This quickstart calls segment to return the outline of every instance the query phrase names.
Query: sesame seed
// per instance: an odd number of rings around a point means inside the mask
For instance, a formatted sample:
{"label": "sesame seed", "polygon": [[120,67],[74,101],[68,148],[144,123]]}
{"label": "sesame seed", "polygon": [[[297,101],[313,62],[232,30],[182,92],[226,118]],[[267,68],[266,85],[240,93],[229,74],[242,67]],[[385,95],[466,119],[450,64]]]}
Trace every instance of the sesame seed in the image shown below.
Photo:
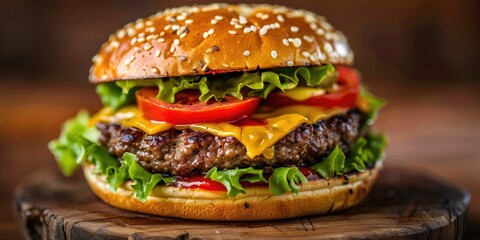
{"label": "sesame seed", "polygon": [[135,30],[132,28],[128,28],[127,30],[127,34],[130,38],[131,37],[135,34]]}
{"label": "sesame seed", "polygon": [[152,69],[151,69],[154,74],[158,74],[159,72],[159,71],[156,67],[152,67]]}
{"label": "sesame seed", "polygon": [[175,31],[179,29],[181,27],[178,25],[172,25],[172,27],[171,27],[173,31]]}
{"label": "sesame seed", "polygon": [[213,44],[212,49],[215,51],[219,51],[220,50],[218,46],[214,45]]}
{"label": "sesame seed", "polygon": [[312,22],[311,24],[310,22],[310,28],[314,30],[317,30],[318,27],[316,23]]}
{"label": "sesame seed", "polygon": [[262,20],[265,20],[269,18],[269,15],[267,14],[263,14],[261,17]]}
{"label": "sesame seed", "polygon": [[284,45],[288,47],[289,45],[289,41],[287,39],[283,39],[282,42]]}
{"label": "sesame seed", "polygon": [[161,55],[161,51],[160,50],[156,50],[155,52],[155,56],[158,57]]}
{"label": "sesame seed", "polygon": [[256,32],[257,31],[257,27],[255,25],[251,25],[250,28],[252,32]]}
{"label": "sesame seed", "polygon": [[333,50],[333,48],[331,44],[327,42],[324,43],[324,48],[326,52],[332,52]]}
{"label": "sesame seed", "polygon": [[234,28],[238,29],[242,29],[243,27],[243,26],[238,24],[234,26],[236,27]]}
{"label": "sesame seed", "polygon": [[185,31],[184,33],[182,33],[179,37],[180,39],[184,38],[187,34]]}
{"label": "sesame seed", "polygon": [[225,63],[222,63],[222,66],[225,67],[230,67],[230,65]]}
{"label": "sesame seed", "polygon": [[303,37],[304,40],[310,43],[313,42],[313,38],[309,36],[305,35]]}
{"label": "sesame seed", "polygon": [[180,45],[180,41],[177,39],[176,38],[173,42],[173,44],[178,45],[176,46]]}
{"label": "sesame seed", "polygon": [[294,41],[292,42],[295,47],[298,48],[302,45],[302,42],[300,38],[296,38],[292,40]]}
{"label": "sesame seed", "polygon": [[212,19],[211,22],[211,24],[215,25],[216,24],[219,22],[215,19]]}
{"label": "sesame seed", "polygon": [[145,40],[145,38],[143,37],[139,38],[136,40],[140,43],[144,42]]}
{"label": "sesame seed", "polygon": [[117,38],[121,39],[126,35],[126,31],[125,30],[121,30],[117,32]]}
{"label": "sesame seed", "polygon": [[130,44],[133,45],[137,42],[137,38],[135,37],[131,39]]}
{"label": "sesame seed", "polygon": [[161,43],[165,42],[165,39],[163,38],[159,38],[157,41]]}
{"label": "sesame seed", "polygon": [[147,26],[152,26],[153,25],[152,21],[146,21],[145,24]]}
{"label": "sesame seed", "polygon": [[209,37],[209,36],[208,32],[204,32],[203,35],[204,40],[205,39]]}
{"label": "sesame seed", "polygon": [[181,16],[177,16],[177,20],[180,21],[181,21],[185,20],[186,16],[187,15],[179,15]]}
{"label": "sesame seed", "polygon": [[144,27],[144,26],[143,22],[140,22],[136,24],[135,27],[136,29],[140,29]]}
{"label": "sesame seed", "polygon": [[102,58],[97,54],[93,56],[95,57],[92,58],[92,62],[95,63],[98,61],[99,62],[100,62]]}
{"label": "sesame seed", "polygon": [[272,58],[277,58],[278,57],[278,53],[274,50],[270,52],[272,53],[271,54]]}
{"label": "sesame seed", "polygon": [[101,80],[105,80],[109,77],[105,74],[103,74],[101,78],[103,79]]}
{"label": "sesame seed", "polygon": [[214,33],[214,29],[212,28],[211,27],[208,31],[209,36],[210,35],[213,35]]}
{"label": "sesame seed", "polygon": [[176,33],[178,34],[176,35],[180,35],[185,32],[186,32],[188,28],[186,27],[188,26],[183,26],[181,27],[180,27]]}
{"label": "sesame seed", "polygon": [[257,12],[255,16],[258,18],[260,18],[263,14],[264,13],[258,12]]}
{"label": "sesame seed", "polygon": [[232,17],[231,22],[237,22],[240,21],[236,18],[233,18]]}
{"label": "sesame seed", "polygon": [[244,54],[242,55],[246,57],[250,55],[250,51],[249,50],[245,50],[243,53]]}
{"label": "sesame seed", "polygon": [[241,24],[247,24],[248,21],[247,20],[245,16],[241,15],[239,18],[240,25]]}
{"label": "sesame seed", "polygon": [[285,20],[283,16],[281,15],[277,15],[277,19],[278,21],[283,23],[284,21],[285,23]]}
{"label": "sesame seed", "polygon": [[304,51],[301,53],[303,57],[304,56],[306,58],[308,58],[310,55],[310,53],[306,51]]}
{"label": "sesame seed", "polygon": [[164,36],[165,34],[165,32],[163,30],[160,34],[160,36]]}
{"label": "sesame seed", "polygon": [[316,34],[319,35],[323,35],[325,32],[325,30],[321,28],[319,28],[316,30]]}
{"label": "sesame seed", "polygon": [[170,48],[170,52],[172,53],[175,52],[176,49],[175,46],[172,45]]}
{"label": "sesame seed", "polygon": [[294,65],[293,61],[289,61],[287,62],[287,66],[293,67],[292,66]]}
{"label": "sesame seed", "polygon": [[192,19],[191,19],[187,19],[186,21],[185,19],[185,24],[189,25],[194,22],[193,21]]}
{"label": "sesame seed", "polygon": [[267,34],[268,33],[268,29],[264,27],[262,27],[259,32],[260,35],[263,36]]}
{"label": "sesame seed", "polygon": [[157,34],[152,34],[154,35],[148,35],[146,38],[147,42],[148,41],[154,40],[159,37],[158,36]]}
{"label": "sesame seed", "polygon": [[164,29],[166,31],[170,29],[171,27],[171,25],[169,24],[165,26]]}
{"label": "sesame seed", "polygon": [[216,17],[215,15],[215,19],[219,21],[220,21],[224,19],[222,16],[217,15]]}
{"label": "sesame seed", "polygon": [[210,70],[209,69],[208,65],[205,65],[202,69],[202,71],[206,72]]}
{"label": "sesame seed", "polygon": [[185,61],[186,59],[186,57],[182,55],[180,57],[179,55],[179,59],[182,61]]}
{"label": "sesame seed", "polygon": [[208,48],[205,53],[208,54],[213,52],[213,49],[212,48]]}
{"label": "sesame seed", "polygon": [[236,35],[238,33],[234,30],[229,30],[228,33],[232,35]]}
{"label": "sesame seed", "polygon": [[144,45],[144,50],[147,51],[151,49],[152,48],[154,47],[150,44],[148,43]]}
{"label": "sesame seed", "polygon": [[295,33],[299,31],[299,28],[296,26],[292,26],[291,25],[290,30]]}
{"label": "sesame seed", "polygon": [[245,27],[243,30],[244,33],[250,33],[252,31],[249,27]]}
{"label": "sesame seed", "polygon": [[155,32],[156,28],[152,26],[153,27],[148,28],[148,31],[152,33]]}

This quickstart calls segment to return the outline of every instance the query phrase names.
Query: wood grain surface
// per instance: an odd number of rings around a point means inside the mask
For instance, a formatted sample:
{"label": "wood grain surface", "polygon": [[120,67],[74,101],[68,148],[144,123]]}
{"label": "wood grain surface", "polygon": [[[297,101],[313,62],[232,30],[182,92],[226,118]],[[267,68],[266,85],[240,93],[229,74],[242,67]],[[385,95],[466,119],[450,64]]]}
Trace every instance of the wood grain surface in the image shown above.
{"label": "wood grain surface", "polygon": [[312,238],[319,239],[344,238],[369,238],[422,239],[459,239],[464,232],[466,211],[470,201],[470,196],[466,191],[442,182],[402,168],[391,168],[387,167],[381,173],[378,181],[368,198],[358,207],[329,215],[308,217],[281,221],[245,222],[208,222],[159,217],[134,213],[113,208],[100,201],[90,190],[80,175],[70,178],[61,177],[57,169],[50,168],[37,172],[18,186],[15,192],[15,206],[24,236],[33,239],[135,239],[191,239],[286,238]]}

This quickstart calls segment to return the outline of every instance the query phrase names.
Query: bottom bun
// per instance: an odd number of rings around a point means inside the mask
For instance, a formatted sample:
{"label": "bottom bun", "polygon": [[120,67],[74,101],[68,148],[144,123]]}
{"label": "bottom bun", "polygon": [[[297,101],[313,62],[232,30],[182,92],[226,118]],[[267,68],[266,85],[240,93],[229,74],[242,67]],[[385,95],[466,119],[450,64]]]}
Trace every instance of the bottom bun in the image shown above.
{"label": "bottom bun", "polygon": [[354,206],[361,202],[369,193],[378,175],[381,164],[380,160],[376,166],[361,173],[351,173],[346,177],[335,177],[328,180],[322,179],[309,182],[298,187],[300,191],[297,195],[290,193],[275,196],[270,193],[267,187],[246,187],[246,194],[240,194],[232,198],[228,197],[226,192],[220,191],[211,191],[200,189],[190,189],[161,185],[155,187],[146,202],[141,202],[135,197],[131,187],[132,182],[128,181],[118,188],[117,192],[112,192],[104,176],[94,174],[94,169],[92,165],[84,165],[84,173],[91,190],[105,202],[113,206],[127,210],[160,216],[202,220],[243,221],[284,219],[333,212]]}

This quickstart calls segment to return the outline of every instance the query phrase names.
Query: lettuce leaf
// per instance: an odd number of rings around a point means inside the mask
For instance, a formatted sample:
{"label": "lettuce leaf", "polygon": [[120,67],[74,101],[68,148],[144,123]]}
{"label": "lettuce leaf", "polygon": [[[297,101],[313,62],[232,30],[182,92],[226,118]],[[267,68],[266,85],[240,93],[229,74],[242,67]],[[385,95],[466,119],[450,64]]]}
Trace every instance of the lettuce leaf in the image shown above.
{"label": "lettuce leaf", "polygon": [[86,151],[85,147],[83,144],[83,139],[87,139],[91,141],[96,141],[100,135],[99,131],[93,128],[88,128],[87,126],[89,119],[88,113],[84,111],[80,111],[75,118],[70,119],[65,122],[61,133],[58,139],[50,141],[48,145],[49,149],[56,158],[58,166],[64,175],[71,176],[85,157]]}
{"label": "lettuce leaf", "polygon": [[266,98],[273,90],[278,89],[282,91],[294,88],[300,84],[304,84],[310,87],[327,87],[331,85],[335,82],[337,74],[333,65],[329,64],[324,66],[288,68],[278,68],[267,71],[246,72],[217,75],[189,76],[147,80],[129,80],[117,81],[114,83],[102,83],[97,85],[97,93],[99,94],[103,104],[111,107],[115,110],[136,100],[134,94],[140,87],[150,86],[159,88],[157,98],[170,103],[175,102],[175,94],[184,90],[191,89],[198,89],[200,92],[199,101],[206,102],[212,98],[219,102],[227,96],[232,96],[239,99],[242,99],[247,96],[255,96]]}
{"label": "lettuce leaf", "polygon": [[227,191],[229,197],[234,197],[240,193],[246,193],[246,191],[241,184],[241,181],[246,181],[251,183],[258,182],[268,182],[263,176],[263,169],[256,170],[251,167],[247,168],[239,169],[239,168],[228,170],[222,171],[218,171],[216,166],[208,171],[205,177],[221,183],[226,187]]}
{"label": "lettuce leaf", "polygon": [[174,181],[173,177],[164,177],[159,174],[153,174],[144,169],[141,165],[137,163],[135,154],[126,152],[122,157],[122,167],[128,170],[128,177],[135,182],[131,185],[134,190],[136,197],[142,202],[146,201],[148,196],[156,185],[162,182],[168,185]]}
{"label": "lettuce leaf", "polygon": [[337,145],[331,153],[323,161],[319,162],[312,166],[313,169],[324,178],[328,179],[336,175],[337,175],[341,174],[343,167],[344,169],[345,161],[345,155],[339,146]]}
{"label": "lettuce leaf", "polygon": [[280,195],[286,192],[292,192],[298,194],[299,191],[297,185],[299,183],[306,183],[308,182],[307,178],[303,175],[297,167],[278,167],[280,168],[275,168],[269,180],[269,190],[272,194],[276,195]]}
{"label": "lettuce leaf", "polygon": [[350,149],[347,155],[345,162],[345,166],[341,172],[346,173],[353,171],[357,171],[362,172],[369,166],[373,166],[376,161],[380,159],[387,144],[387,141],[385,136],[381,134],[369,134],[364,138],[362,137],[353,144]]}
{"label": "lettuce leaf", "polygon": [[173,177],[164,177],[159,174],[151,174],[135,161],[135,155],[129,153],[125,153],[120,162],[110,154],[106,148],[95,143],[101,133],[95,128],[88,128],[89,115],[85,111],[80,111],[76,117],[67,121],[58,139],[52,140],[49,144],[49,149],[54,155],[61,170],[65,175],[70,176],[79,166],[83,161],[87,161],[94,165],[97,173],[105,176],[110,186],[112,191],[116,191],[118,187],[128,180],[134,180],[132,187],[136,197],[141,201],[145,201],[152,190],[158,183],[170,184],[174,181]]}
{"label": "lettuce leaf", "polygon": [[138,87],[133,87],[128,90],[130,91],[123,91],[122,88],[118,87],[116,83],[110,82],[108,83],[104,83],[96,85],[96,91],[100,98],[103,105],[111,107],[113,110],[117,110],[124,106],[129,104],[135,102],[135,91],[132,89],[138,89]]}
{"label": "lettuce leaf", "polygon": [[387,104],[386,100],[373,95],[366,87],[362,87],[360,94],[367,102],[370,108],[370,110],[367,114],[365,119],[363,120],[362,129],[366,126],[373,125],[377,117],[378,111],[382,108]]}

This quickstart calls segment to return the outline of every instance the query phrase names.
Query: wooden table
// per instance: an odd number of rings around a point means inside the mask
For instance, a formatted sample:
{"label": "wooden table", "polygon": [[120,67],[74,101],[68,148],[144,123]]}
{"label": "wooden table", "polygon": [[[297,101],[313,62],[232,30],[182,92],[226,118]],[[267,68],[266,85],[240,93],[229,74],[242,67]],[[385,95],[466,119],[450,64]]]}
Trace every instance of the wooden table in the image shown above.
{"label": "wooden table", "polygon": [[374,189],[361,206],[329,215],[309,217],[278,221],[258,222],[209,222],[157,217],[129,212],[108,206],[92,194],[86,183],[81,177],[69,178],[62,177],[56,169],[48,169],[38,172],[27,179],[16,189],[15,200],[16,208],[24,235],[31,238],[54,239],[138,239],[158,238],[179,239],[211,239],[268,238],[272,239],[287,238],[329,239],[334,238],[380,238],[393,237],[403,239],[459,239],[465,230],[466,209],[470,201],[470,196],[466,191],[407,169],[386,168],[382,172]]}

